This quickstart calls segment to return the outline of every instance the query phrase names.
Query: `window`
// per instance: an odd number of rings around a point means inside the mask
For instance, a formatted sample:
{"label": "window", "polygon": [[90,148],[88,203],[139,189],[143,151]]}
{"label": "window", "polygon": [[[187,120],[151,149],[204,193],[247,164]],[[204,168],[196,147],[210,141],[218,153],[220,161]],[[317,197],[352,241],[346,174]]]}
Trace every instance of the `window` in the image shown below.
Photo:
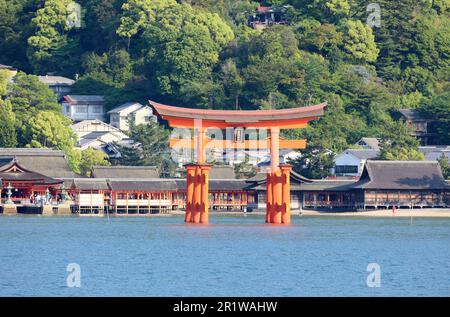
{"label": "window", "polygon": [[87,107],[85,106],[78,106],[75,108],[75,112],[79,114],[82,114],[87,113]]}
{"label": "window", "polygon": [[358,173],[358,166],[350,165],[337,165],[335,171],[336,174],[354,174]]}
{"label": "window", "polygon": [[70,106],[68,105],[66,105],[65,109],[66,107],[66,113],[69,114],[70,112]]}
{"label": "window", "polygon": [[98,114],[98,113],[102,113],[102,106],[94,106],[92,112]]}

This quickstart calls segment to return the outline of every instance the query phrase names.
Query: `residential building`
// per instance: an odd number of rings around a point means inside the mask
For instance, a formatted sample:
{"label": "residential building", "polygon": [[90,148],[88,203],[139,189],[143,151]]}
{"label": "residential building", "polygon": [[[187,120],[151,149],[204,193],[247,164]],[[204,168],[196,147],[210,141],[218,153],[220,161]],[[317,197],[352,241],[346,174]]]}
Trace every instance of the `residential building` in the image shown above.
{"label": "residential building", "polygon": [[58,101],[61,101],[63,97],[64,96],[70,93],[72,86],[75,82],[74,80],[64,77],[60,76],[56,76],[46,75],[44,76],[38,76],[39,80],[43,83],[47,85],[53,91],[54,91],[57,96]]}
{"label": "residential building", "polygon": [[435,134],[433,124],[434,120],[424,117],[422,113],[417,109],[400,109],[399,111],[402,117],[402,119],[407,125],[411,127],[413,131],[411,134],[420,140],[421,145],[425,146],[434,144],[434,139]]}
{"label": "residential building", "polygon": [[156,116],[153,115],[153,110],[148,106],[143,106],[142,104],[135,102],[128,102],[107,112],[109,116],[110,124],[115,127],[123,131],[129,131],[129,120],[132,120],[136,125],[149,123],[151,121],[156,122],[157,120]]}
{"label": "residential building", "polygon": [[257,7],[256,11],[252,15],[248,17],[247,25],[255,29],[263,29],[271,25],[288,24],[287,12],[290,6],[288,4],[283,6],[273,6],[269,7],[265,6],[261,6]]}
{"label": "residential building", "polygon": [[376,150],[379,151],[380,149],[380,143],[379,139],[375,138],[368,137],[364,137],[359,140],[359,141],[355,143],[355,146],[358,146],[364,149],[372,150]]}
{"label": "residential building", "polygon": [[63,114],[67,116],[73,120],[73,121],[78,122],[85,120],[90,120],[97,119],[105,122],[106,115],[104,107],[104,97],[99,95],[67,95],[63,97],[62,106],[62,110]]}
{"label": "residential building", "polygon": [[348,149],[335,157],[335,167],[332,171],[332,174],[339,176],[348,176],[355,177],[360,176],[363,170],[365,164],[367,160],[376,158],[380,152],[378,150],[368,149]]}
{"label": "residential building", "polygon": [[84,150],[88,148],[92,148],[103,151],[111,159],[121,158],[121,155],[115,144],[118,144],[126,146],[132,146],[134,142],[124,133],[115,127],[99,120],[85,120],[72,125],[71,128],[78,137],[78,141],[76,147],[81,150]]}
{"label": "residential building", "polygon": [[442,146],[422,146],[418,148],[419,152],[423,153],[426,161],[435,161],[439,159],[442,155],[446,156],[449,161],[450,161],[450,146],[444,145],[440,145]]}

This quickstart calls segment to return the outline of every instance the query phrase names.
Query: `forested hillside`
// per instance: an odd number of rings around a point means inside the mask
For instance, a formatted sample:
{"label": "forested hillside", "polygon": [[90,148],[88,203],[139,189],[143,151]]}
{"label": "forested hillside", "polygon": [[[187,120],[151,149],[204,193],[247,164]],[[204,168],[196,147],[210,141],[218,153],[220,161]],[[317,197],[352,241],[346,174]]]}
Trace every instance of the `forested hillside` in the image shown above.
{"label": "forested hillside", "polygon": [[[419,143],[409,135],[409,131],[398,119],[398,108],[421,108],[426,115],[439,119],[439,137],[442,143],[450,144],[450,0],[376,0],[380,7],[380,26],[367,25],[369,0],[283,0],[261,1],[207,0],[176,1],[172,0],[77,0],[82,8],[82,23],[80,28],[67,26],[67,6],[70,0],[0,0],[0,63],[14,66],[30,75],[52,73],[78,79],[73,93],[105,94],[108,108],[127,101],[146,102],[149,98],[170,104],[213,109],[273,109],[302,106],[328,101],[327,114],[304,131],[291,131],[290,136],[309,138],[307,154],[316,158],[319,165],[328,165],[327,158],[319,156],[324,150],[341,151],[364,136],[382,138],[381,159],[418,159],[421,155],[415,150]],[[3,120],[9,112],[8,119],[0,124],[1,138],[7,137],[8,126],[16,126],[15,145],[43,146],[32,142],[21,131],[23,107],[34,107],[16,96],[9,97],[3,88],[0,113]],[[288,25],[277,25],[256,31],[245,24],[258,5],[288,5]],[[54,111],[54,104],[40,104],[43,111]],[[33,122],[36,126],[40,119],[36,117]]]}

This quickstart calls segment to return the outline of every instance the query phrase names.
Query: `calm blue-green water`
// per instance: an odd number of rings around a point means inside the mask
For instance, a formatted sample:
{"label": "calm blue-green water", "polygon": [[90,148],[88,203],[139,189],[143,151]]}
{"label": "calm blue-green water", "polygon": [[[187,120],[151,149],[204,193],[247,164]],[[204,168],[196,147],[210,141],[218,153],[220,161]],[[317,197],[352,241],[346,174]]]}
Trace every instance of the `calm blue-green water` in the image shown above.
{"label": "calm blue-green water", "polygon": [[[364,296],[421,296],[425,295],[450,296],[450,219],[415,219],[411,225],[411,219],[320,218],[294,217],[292,226],[273,226],[263,224],[263,218],[255,216],[239,217],[211,217],[209,226],[185,225],[181,217],[137,218],[97,218],[22,216],[0,216],[0,296],[91,296],[339,296],[343,295]],[[69,288],[65,282],[68,274],[66,270],[68,263],[78,263],[81,269],[81,288]],[[379,263],[381,271],[381,284],[379,288],[371,288],[366,285],[368,263]]]}

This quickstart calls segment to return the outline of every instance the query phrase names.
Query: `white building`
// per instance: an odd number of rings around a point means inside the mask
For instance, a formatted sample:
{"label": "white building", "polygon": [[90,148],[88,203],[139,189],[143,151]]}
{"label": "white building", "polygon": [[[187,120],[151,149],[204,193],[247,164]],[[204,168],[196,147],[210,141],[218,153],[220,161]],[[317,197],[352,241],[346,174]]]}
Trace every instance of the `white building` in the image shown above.
{"label": "white building", "polygon": [[104,108],[104,100],[103,96],[95,95],[67,95],[63,97],[62,106],[62,110],[63,114],[67,116],[76,122],[79,122],[85,120],[92,120],[96,119],[104,121],[106,116]]}
{"label": "white building", "polygon": [[143,106],[142,104],[134,102],[129,102],[124,104],[109,111],[108,112],[109,117],[111,125],[121,130],[125,131],[129,130],[128,120],[133,120],[136,125],[142,124],[146,124],[152,121],[156,122],[157,120],[156,116],[153,115],[152,109],[148,106]]}
{"label": "white building", "polygon": [[379,152],[378,150],[368,149],[348,149],[335,157],[335,167],[332,173],[338,176],[352,176],[356,177],[361,175],[366,161],[370,159],[374,159],[378,156]]}
{"label": "white building", "polygon": [[126,146],[131,146],[134,142],[125,134],[115,127],[98,120],[85,120],[71,126],[72,129],[78,137],[78,141],[76,147],[81,150],[84,150],[88,148],[93,148],[104,152],[111,158],[120,158],[120,153],[114,144],[115,143]]}
{"label": "white building", "polygon": [[59,102],[63,96],[64,96],[70,93],[72,86],[75,82],[74,80],[65,77],[59,76],[53,76],[47,75],[45,76],[38,76],[39,81],[40,81],[45,84],[52,90],[56,93]]}

